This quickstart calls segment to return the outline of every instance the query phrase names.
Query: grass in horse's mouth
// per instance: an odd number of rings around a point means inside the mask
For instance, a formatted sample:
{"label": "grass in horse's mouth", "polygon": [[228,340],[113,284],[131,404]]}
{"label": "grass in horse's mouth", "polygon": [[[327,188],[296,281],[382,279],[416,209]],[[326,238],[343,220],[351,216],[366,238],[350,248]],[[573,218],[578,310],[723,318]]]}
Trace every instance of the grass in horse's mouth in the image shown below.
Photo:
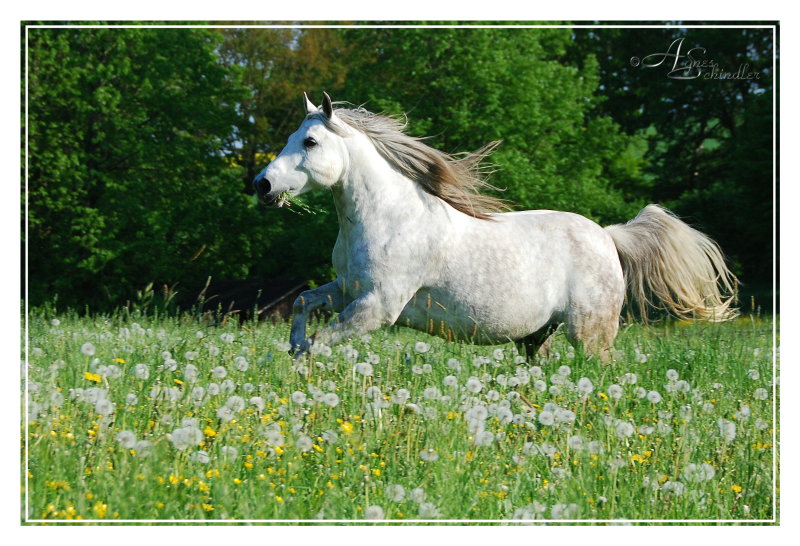
{"label": "grass in horse's mouth", "polygon": [[278,194],[275,200],[275,204],[280,208],[286,205],[291,205],[290,196],[287,190]]}
{"label": "grass in horse's mouth", "polygon": [[288,208],[294,205],[295,209],[299,209],[303,212],[314,214],[316,214],[316,211],[310,207],[304,202],[296,197],[291,195],[287,190],[277,195],[274,201],[275,205],[280,208],[285,206]]}

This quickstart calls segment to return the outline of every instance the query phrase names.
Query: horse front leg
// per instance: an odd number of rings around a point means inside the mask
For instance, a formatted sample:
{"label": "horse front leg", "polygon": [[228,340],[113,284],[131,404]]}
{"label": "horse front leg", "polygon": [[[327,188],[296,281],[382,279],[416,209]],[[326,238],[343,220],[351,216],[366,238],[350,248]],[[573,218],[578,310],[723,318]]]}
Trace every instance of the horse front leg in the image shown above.
{"label": "horse front leg", "polygon": [[313,341],[332,346],[349,338],[362,335],[388,325],[394,324],[413,293],[413,290],[408,297],[400,296],[391,297],[385,294],[381,295],[371,290],[354,300],[336,317],[325,327],[314,334]]}
{"label": "horse front leg", "polygon": [[302,292],[295,300],[293,306],[293,319],[290,336],[290,354],[301,354],[307,350],[310,344],[306,337],[306,331],[307,323],[310,313],[318,309],[326,309],[336,312],[341,312],[344,307],[344,294],[337,280],[312,290]]}

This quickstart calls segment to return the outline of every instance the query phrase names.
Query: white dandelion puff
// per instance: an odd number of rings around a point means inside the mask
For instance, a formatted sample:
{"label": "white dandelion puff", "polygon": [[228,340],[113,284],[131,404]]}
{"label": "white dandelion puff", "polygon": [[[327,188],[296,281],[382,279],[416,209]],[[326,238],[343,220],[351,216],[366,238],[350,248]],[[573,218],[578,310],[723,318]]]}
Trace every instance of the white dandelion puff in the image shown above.
{"label": "white dandelion puff", "polygon": [[392,393],[391,399],[393,403],[402,405],[406,403],[410,396],[410,392],[404,388],[402,388],[397,390],[393,395]]}
{"label": "white dandelion puff", "polygon": [[220,379],[224,379],[227,375],[227,370],[222,366],[217,366],[211,370],[211,373],[215,378]]}
{"label": "white dandelion puff", "polygon": [[405,498],[406,493],[405,489],[402,485],[398,484],[391,484],[386,487],[384,493],[387,498],[392,501],[397,503],[402,502]]}
{"label": "white dandelion puff", "polygon": [[202,450],[198,450],[190,455],[190,460],[197,463],[204,464],[208,464],[210,461],[210,456],[206,451]]}
{"label": "white dandelion puff", "polygon": [[133,449],[136,444],[136,439],[135,435],[132,431],[128,430],[123,430],[117,434],[116,439],[120,446],[126,449]]}
{"label": "white dandelion puff", "polygon": [[107,416],[115,412],[115,404],[108,400],[104,398],[97,401],[95,405],[95,412],[103,416]]}
{"label": "white dandelion puff", "polygon": [[141,363],[135,365],[133,369],[135,377],[139,379],[144,380],[148,379],[150,374],[150,367],[146,364]]}
{"label": "white dandelion puff", "polygon": [[92,356],[95,354],[96,350],[94,345],[90,342],[85,342],[81,347],[81,353],[85,355],[86,356]]}
{"label": "white dandelion puff", "polygon": [[291,397],[291,401],[296,404],[300,405],[305,403],[307,399],[307,395],[304,392],[300,391],[296,391],[292,393]]}
{"label": "white dandelion puff", "polygon": [[494,434],[491,431],[483,430],[476,433],[473,440],[474,445],[479,446],[489,446],[494,442],[495,438]]}
{"label": "white dandelion puff", "polygon": [[221,456],[224,461],[231,462],[235,460],[238,456],[238,449],[232,446],[222,446],[220,450]]}
{"label": "white dandelion puff", "polygon": [[420,341],[419,341],[415,343],[414,349],[416,353],[421,354],[427,353],[430,349],[430,345],[424,342]]}
{"label": "white dandelion puff", "polygon": [[249,367],[249,363],[247,359],[243,356],[237,356],[234,360],[234,365],[236,369],[242,372],[247,371]]}
{"label": "white dandelion puff", "polygon": [[355,365],[354,370],[357,374],[367,377],[373,375],[374,371],[372,364],[365,362],[360,362]]}
{"label": "white dandelion puff", "polygon": [[229,408],[233,411],[238,413],[244,409],[246,405],[245,401],[242,397],[238,396],[231,396],[226,402],[225,406]]}
{"label": "white dandelion puff", "polygon": [[549,411],[542,411],[538,417],[538,422],[545,426],[552,426],[555,422],[555,417],[553,413]]}
{"label": "white dandelion puff", "polygon": [[591,380],[587,377],[583,377],[578,380],[577,385],[577,390],[578,394],[585,395],[591,394],[594,390],[594,386]]}
{"label": "white dandelion puff", "polygon": [[422,519],[436,519],[439,515],[439,511],[437,507],[433,503],[429,502],[424,502],[419,505],[419,517]]}
{"label": "white dandelion puff", "polygon": [[435,462],[439,457],[438,453],[432,448],[427,448],[420,451],[419,456],[423,461],[430,462]]}
{"label": "white dandelion puff", "polygon": [[478,378],[473,376],[468,379],[466,383],[466,388],[469,392],[476,393],[480,392],[483,388],[483,384]]}
{"label": "white dandelion puff", "polygon": [[730,442],[734,440],[737,432],[735,423],[724,419],[718,419],[718,426],[720,435],[725,442]]}
{"label": "white dandelion puff", "polygon": [[198,379],[199,375],[199,371],[197,367],[191,364],[187,364],[184,369],[184,380],[188,383],[195,383]]}
{"label": "white dandelion puff", "polygon": [[216,414],[218,418],[225,422],[230,422],[235,416],[235,412],[230,408],[225,405],[217,410]]}
{"label": "white dandelion puff", "polygon": [[633,425],[627,422],[621,421],[615,427],[615,434],[620,438],[626,438],[632,436],[635,430]]}
{"label": "white dandelion puff", "polygon": [[656,391],[651,391],[646,394],[648,401],[654,404],[661,402],[662,398],[662,396]]}
{"label": "white dandelion puff", "polygon": [[300,435],[297,439],[295,443],[296,447],[302,451],[308,451],[312,449],[313,443],[310,437],[304,435]]}
{"label": "white dandelion puff", "polygon": [[383,508],[377,505],[370,505],[364,512],[364,516],[366,520],[385,520],[385,514]]}

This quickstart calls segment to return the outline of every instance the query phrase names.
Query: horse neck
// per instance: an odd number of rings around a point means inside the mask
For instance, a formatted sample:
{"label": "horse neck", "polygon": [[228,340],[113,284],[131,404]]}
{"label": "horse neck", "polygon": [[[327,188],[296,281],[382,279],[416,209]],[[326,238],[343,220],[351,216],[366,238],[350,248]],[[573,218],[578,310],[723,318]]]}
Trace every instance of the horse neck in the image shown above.
{"label": "horse neck", "polygon": [[333,195],[341,230],[348,232],[356,225],[369,231],[373,228],[381,229],[386,225],[412,221],[425,211],[425,200],[431,197],[415,182],[401,174],[380,155],[371,143],[358,139],[349,146],[349,167],[341,182],[333,187]]}

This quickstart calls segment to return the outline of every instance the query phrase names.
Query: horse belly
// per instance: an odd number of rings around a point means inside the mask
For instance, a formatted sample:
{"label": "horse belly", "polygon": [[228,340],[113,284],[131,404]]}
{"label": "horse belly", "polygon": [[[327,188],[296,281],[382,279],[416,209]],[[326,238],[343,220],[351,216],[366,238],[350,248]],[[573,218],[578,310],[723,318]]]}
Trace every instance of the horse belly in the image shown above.
{"label": "horse belly", "polygon": [[[402,312],[395,324],[408,327],[444,338],[450,341],[457,340],[480,344],[493,344],[504,343],[522,338],[545,325],[552,316],[551,306],[545,303],[538,305],[520,305],[519,294],[510,295],[506,297],[499,295],[487,301],[480,298],[470,297],[466,294],[439,289],[424,288],[418,291]],[[530,301],[530,297],[522,297],[526,301]]]}

